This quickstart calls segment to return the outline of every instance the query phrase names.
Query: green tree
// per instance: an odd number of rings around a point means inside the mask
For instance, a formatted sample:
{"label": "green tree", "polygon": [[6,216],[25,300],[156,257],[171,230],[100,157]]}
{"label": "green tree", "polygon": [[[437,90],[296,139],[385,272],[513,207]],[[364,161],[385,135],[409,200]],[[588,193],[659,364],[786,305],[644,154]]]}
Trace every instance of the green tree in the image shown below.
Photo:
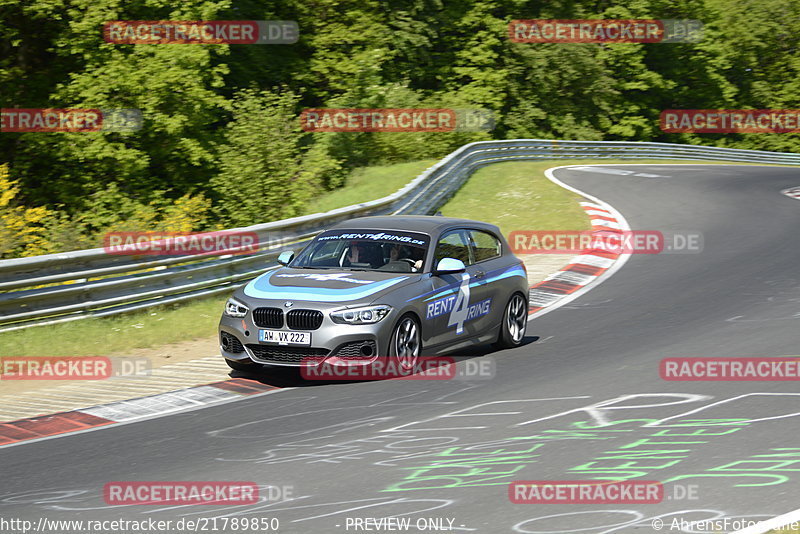
{"label": "green tree", "polygon": [[[31,32],[37,22],[44,20],[50,47],[36,50],[38,62],[53,55],[55,64],[70,65],[69,71],[55,67],[49,80],[34,78],[39,89],[32,94],[15,91],[4,105],[8,107],[56,107],[109,109],[134,108],[141,110],[144,118],[143,129],[132,133],[36,133],[10,134],[6,147],[13,146],[14,168],[24,186],[23,194],[27,200],[52,204],[60,203],[75,211],[81,211],[86,196],[115,182],[124,194],[144,200],[155,190],[173,190],[176,197],[206,183],[215,171],[214,143],[218,124],[226,118],[227,102],[219,93],[227,67],[214,59],[228,53],[228,45],[121,45],[104,42],[101,25],[108,20],[166,19],[181,20],[214,19],[219,11],[228,5],[228,0],[189,0],[172,7],[159,0],[127,2],[120,0],[35,0],[18,14],[22,18],[9,21],[5,33],[15,35]],[[17,57],[7,72],[19,72],[31,58]]]}
{"label": "green tree", "polygon": [[233,105],[233,119],[224,130],[224,142],[219,149],[219,174],[212,179],[212,186],[218,201],[217,205],[223,221],[238,226],[249,225],[301,214],[304,203],[321,187],[322,175],[339,172],[339,164],[318,148],[303,146],[303,134],[296,112],[299,97],[289,91],[266,91],[244,90],[235,99]]}

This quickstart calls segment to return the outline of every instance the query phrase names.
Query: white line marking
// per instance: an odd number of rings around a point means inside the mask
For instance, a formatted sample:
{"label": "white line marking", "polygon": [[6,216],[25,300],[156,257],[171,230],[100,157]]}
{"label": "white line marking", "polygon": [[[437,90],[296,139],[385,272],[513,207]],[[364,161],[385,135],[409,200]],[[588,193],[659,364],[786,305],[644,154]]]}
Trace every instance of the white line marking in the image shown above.
{"label": "white line marking", "polygon": [[[731,403],[743,398],[763,396],[800,396],[800,393],[782,393],[760,392],[748,393],[726,399],[700,407],[690,411],[664,418],[660,420],[642,425],[644,427],[654,427],[661,426],[666,421],[682,418],[725,404]],[[756,422],[781,419],[791,417],[800,416],[800,412],[778,415],[756,419],[741,419],[736,421],[737,424],[744,423],[751,424]]]}
{"label": "white line marking", "polygon": [[136,420],[149,415],[173,413],[192,406],[204,405],[217,400],[234,399],[241,398],[243,395],[210,386],[200,386],[198,387],[174,392],[164,393],[138,399],[121,401],[100,406],[78,410],[77,411],[117,422]]}
{"label": "white line marking", "polygon": [[800,187],[796,187],[787,189],[781,191],[781,193],[795,199],[800,199]]}
{"label": "white line marking", "polygon": [[618,223],[601,219],[591,219],[591,226],[601,226],[610,228],[615,229],[621,229]]}
{"label": "white line marking", "polygon": [[[173,413],[162,413],[145,416],[139,419],[110,424],[102,426],[89,428],[83,430],[73,431],[67,433],[26,440],[7,444],[0,445],[0,449],[60,438],[72,436],[100,430],[104,430],[109,427],[117,427],[148,420],[155,419],[169,415],[173,415]],[[291,390],[297,388],[282,388],[244,396],[238,396],[241,398],[232,398],[214,402],[181,410],[180,413],[186,413],[202,409],[213,406],[217,406],[246,399],[254,398],[279,392]]]}
{"label": "white line marking", "polygon": [[607,268],[614,264],[615,259],[589,254],[583,254],[571,259],[570,263],[586,265],[603,268]]}
{"label": "white line marking", "polygon": [[535,307],[546,307],[558,301],[558,300],[565,295],[552,293],[536,289],[531,289],[529,292],[529,305]]}
{"label": "white line marking", "polygon": [[595,279],[596,276],[567,271],[559,271],[547,277],[546,280],[553,280],[565,282],[577,285],[585,285]]}
{"label": "white line marking", "polygon": [[[576,291],[564,297],[554,304],[529,315],[529,319],[536,318],[551,312],[573,301],[603,282],[612,276],[626,263],[631,254],[621,254],[607,270],[597,277],[595,281],[582,287]],[[545,175],[551,182],[588,199],[594,203],[594,207],[599,207],[610,212],[613,217],[617,219],[620,229],[624,231],[630,231],[630,227],[623,215],[612,206],[604,201],[566,184],[557,179],[554,175],[556,170],[573,167],[568,165],[550,168],[545,171]],[[582,202],[581,205],[593,205],[591,204]]]}
{"label": "white line marking", "polygon": [[768,520],[760,522],[755,525],[730,533],[732,534],[762,534],[781,527],[800,521],[800,509],[795,510]]}
{"label": "white line marking", "polygon": [[573,166],[571,170],[591,172],[604,174],[623,175],[629,175],[634,174],[634,171],[616,169],[603,167],[599,168],[593,168],[590,166]]}
{"label": "white line marking", "polygon": [[596,209],[586,209],[583,211],[589,215],[603,216],[606,217],[610,216],[611,214],[605,211],[603,211]]}

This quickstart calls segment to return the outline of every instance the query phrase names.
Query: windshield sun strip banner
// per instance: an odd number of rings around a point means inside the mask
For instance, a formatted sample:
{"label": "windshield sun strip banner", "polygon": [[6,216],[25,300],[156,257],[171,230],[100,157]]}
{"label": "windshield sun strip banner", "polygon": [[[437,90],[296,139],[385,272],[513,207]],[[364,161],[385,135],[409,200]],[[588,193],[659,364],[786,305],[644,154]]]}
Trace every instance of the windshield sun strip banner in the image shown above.
{"label": "windshield sun strip banner", "polygon": [[340,229],[322,233],[317,237],[317,241],[322,242],[335,240],[358,241],[364,241],[369,240],[390,243],[404,244],[422,247],[427,247],[431,239],[427,235],[415,232],[388,231],[381,231],[373,232],[361,230],[344,230]]}

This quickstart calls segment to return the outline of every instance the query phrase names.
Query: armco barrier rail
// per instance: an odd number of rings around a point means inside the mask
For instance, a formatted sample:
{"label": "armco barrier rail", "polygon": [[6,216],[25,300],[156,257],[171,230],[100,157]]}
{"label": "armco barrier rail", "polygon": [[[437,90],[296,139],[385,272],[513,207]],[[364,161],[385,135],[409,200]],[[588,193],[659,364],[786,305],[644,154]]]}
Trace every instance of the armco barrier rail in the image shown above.
{"label": "armco barrier rail", "polygon": [[718,160],[753,163],[800,165],[800,154],[793,154],[660,143],[523,140],[479,142],[465,145],[442,159],[394,194],[383,198],[327,212],[235,229],[257,233],[262,246],[258,252],[246,255],[152,256],[123,256],[106,254],[103,248],[0,261],[0,332],[91,317],[109,315],[226,292],[275,266],[275,260],[281,251],[304,246],[310,237],[337,222],[359,216],[386,214],[430,214],[443,205],[478,167],[501,161],[536,159],[601,159],[605,158]]}

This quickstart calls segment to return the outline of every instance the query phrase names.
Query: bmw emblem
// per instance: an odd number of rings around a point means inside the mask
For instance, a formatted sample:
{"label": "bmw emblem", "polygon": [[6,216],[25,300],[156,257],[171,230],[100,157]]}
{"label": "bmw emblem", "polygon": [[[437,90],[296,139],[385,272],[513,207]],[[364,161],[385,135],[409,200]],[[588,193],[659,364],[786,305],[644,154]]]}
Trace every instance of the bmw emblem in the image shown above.
{"label": "bmw emblem", "polygon": [[291,301],[286,301],[284,305],[284,306],[288,308],[289,307],[293,306],[293,302]]}

